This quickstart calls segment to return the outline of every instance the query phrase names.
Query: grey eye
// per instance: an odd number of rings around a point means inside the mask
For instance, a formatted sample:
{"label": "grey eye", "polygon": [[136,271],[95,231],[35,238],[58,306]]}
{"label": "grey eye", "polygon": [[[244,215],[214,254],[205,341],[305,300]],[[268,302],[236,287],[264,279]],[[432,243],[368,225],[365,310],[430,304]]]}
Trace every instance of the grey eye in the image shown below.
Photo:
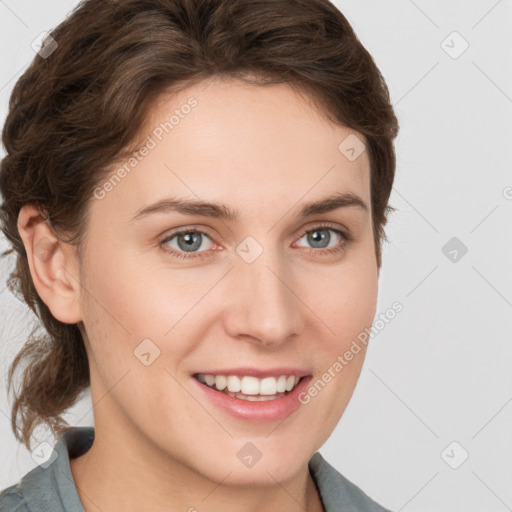
{"label": "grey eye", "polygon": [[[172,235],[163,242],[168,243],[172,249],[179,251],[188,252],[197,252],[203,245],[205,238],[209,239],[208,235],[199,231],[194,231],[190,230],[176,233]],[[176,242],[175,246],[172,242]]]}
{"label": "grey eye", "polygon": [[306,238],[307,242],[311,247],[321,249],[329,247],[329,244],[333,238],[329,232],[333,232],[337,234],[337,236],[341,238],[341,235],[335,230],[331,228],[316,228],[309,231],[304,234],[300,239]]}

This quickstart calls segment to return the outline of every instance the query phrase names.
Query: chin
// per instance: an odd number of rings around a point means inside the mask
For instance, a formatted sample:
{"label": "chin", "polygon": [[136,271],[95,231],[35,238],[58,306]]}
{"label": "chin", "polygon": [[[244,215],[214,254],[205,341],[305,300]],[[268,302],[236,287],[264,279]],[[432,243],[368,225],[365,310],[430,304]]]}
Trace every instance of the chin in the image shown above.
{"label": "chin", "polygon": [[[204,457],[210,462],[206,468],[203,462],[199,469],[211,479],[229,486],[275,486],[277,482],[284,483],[294,478],[309,461],[310,456],[303,452],[288,450],[279,443],[266,443],[266,447],[262,447],[263,442],[259,442],[257,437],[254,441],[237,441],[235,449],[227,459],[225,454],[213,454]],[[300,447],[301,443],[296,441],[295,446]]]}

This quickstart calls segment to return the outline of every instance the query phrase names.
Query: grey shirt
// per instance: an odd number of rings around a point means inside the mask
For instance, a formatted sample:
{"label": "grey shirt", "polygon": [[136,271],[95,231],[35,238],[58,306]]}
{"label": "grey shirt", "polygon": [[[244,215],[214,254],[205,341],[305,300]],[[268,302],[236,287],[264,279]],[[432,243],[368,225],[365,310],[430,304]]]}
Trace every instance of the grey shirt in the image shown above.
{"label": "grey shirt", "polygon": [[[6,488],[0,494],[0,512],[85,512],[77,491],[70,468],[69,460],[86,452],[92,445],[94,438],[94,427],[72,427],[61,436],[51,457],[44,463],[39,465],[29,472],[16,484]],[[310,473],[317,487],[326,512],[390,512],[371,499],[358,487],[343,476],[317,452],[310,460],[309,465]]]}

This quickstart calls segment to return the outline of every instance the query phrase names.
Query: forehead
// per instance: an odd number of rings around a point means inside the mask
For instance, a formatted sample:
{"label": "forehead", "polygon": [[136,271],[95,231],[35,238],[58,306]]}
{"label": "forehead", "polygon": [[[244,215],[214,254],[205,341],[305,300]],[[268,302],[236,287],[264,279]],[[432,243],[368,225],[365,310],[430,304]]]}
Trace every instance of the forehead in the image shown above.
{"label": "forehead", "polygon": [[[260,86],[244,83],[237,80],[216,77],[196,84],[176,93],[161,96],[149,112],[139,137],[140,145],[136,162],[123,179],[108,195],[112,201],[117,201],[128,211],[171,193],[192,198],[220,199],[238,209],[271,209],[285,202],[290,205],[297,202],[303,197],[305,202],[332,192],[351,192],[362,197],[370,207],[369,182],[369,160],[362,135],[348,128],[326,120],[306,97],[286,84]],[[129,160],[125,159],[111,167],[113,173]]]}

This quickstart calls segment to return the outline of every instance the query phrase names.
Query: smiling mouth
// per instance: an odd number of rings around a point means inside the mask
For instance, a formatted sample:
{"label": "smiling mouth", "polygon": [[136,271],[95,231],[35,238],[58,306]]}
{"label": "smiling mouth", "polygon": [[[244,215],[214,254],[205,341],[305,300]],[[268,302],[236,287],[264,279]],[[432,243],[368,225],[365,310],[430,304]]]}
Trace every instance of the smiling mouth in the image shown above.
{"label": "smiling mouth", "polygon": [[266,377],[261,379],[251,376],[221,375],[217,375],[197,373],[192,375],[202,384],[216,391],[238,399],[249,401],[269,401],[282,398],[294,390],[304,377],[299,377],[292,375],[282,375],[274,377]]}

